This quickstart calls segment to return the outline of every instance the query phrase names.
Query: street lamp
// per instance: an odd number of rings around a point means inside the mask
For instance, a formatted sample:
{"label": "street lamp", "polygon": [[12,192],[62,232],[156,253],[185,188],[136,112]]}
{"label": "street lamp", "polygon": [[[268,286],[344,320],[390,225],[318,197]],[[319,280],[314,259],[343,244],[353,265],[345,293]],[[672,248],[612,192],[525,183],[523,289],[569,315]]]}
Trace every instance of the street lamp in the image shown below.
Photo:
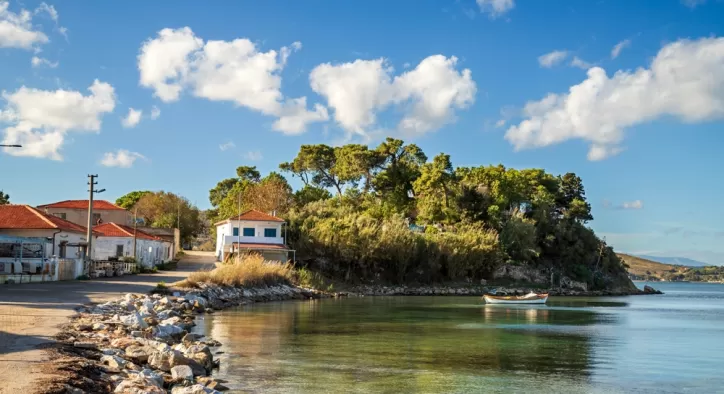
{"label": "street lamp", "polygon": [[9,144],[11,145],[5,144],[0,144],[0,147],[13,148],[21,148],[22,146],[23,145],[13,144]]}

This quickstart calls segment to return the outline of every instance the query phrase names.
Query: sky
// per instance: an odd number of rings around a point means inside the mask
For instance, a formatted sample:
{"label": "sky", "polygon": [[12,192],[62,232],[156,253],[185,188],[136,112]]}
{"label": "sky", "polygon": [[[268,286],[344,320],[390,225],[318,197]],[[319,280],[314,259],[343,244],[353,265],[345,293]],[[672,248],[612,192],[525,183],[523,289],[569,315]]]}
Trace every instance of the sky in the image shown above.
{"label": "sky", "polygon": [[13,202],[35,205],[61,200],[87,198],[87,174],[98,174],[99,198],[112,200],[132,190],[163,190],[181,194],[201,208],[209,208],[208,192],[219,180],[234,176],[237,165],[255,165],[263,174],[294,158],[301,144],[378,143],[388,135],[419,145],[430,157],[445,151],[458,166],[499,164],[517,168],[541,168],[555,174],[574,172],[582,178],[595,219],[589,225],[620,252],[686,257],[712,264],[724,264],[723,155],[724,135],[724,2],[719,0],[599,1],[547,0],[283,1],[190,2],[137,2],[0,1],[0,143],[24,145],[0,150],[0,186]]}

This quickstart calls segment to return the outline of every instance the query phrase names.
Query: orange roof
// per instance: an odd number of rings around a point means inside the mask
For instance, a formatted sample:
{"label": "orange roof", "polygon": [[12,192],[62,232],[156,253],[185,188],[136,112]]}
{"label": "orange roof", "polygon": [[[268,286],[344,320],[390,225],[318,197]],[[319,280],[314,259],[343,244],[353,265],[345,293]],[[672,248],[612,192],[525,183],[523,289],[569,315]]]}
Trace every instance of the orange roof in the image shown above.
{"label": "orange roof", "polygon": [[278,217],[273,216],[257,210],[249,210],[241,213],[240,215],[232,217],[226,220],[221,221],[214,224],[216,225],[227,222],[231,220],[256,221],[284,222],[284,220]]}
{"label": "orange roof", "polygon": [[27,205],[2,205],[0,208],[0,229],[55,229],[72,232],[83,233],[87,232],[86,227],[76,224],[52,215],[46,214],[37,209]]}
{"label": "orange roof", "polygon": [[269,249],[278,250],[288,250],[285,245],[277,244],[272,244],[250,243],[242,243],[234,242],[233,244],[238,246],[241,249],[262,249],[271,250]]}
{"label": "orange roof", "polygon": [[[77,209],[88,209],[88,200],[66,200],[44,205],[37,206],[39,208],[54,208]],[[93,210],[125,210],[125,209],[109,202],[104,200],[94,200],[93,205]]]}
{"label": "orange roof", "polygon": [[[93,228],[96,232],[100,233],[100,236],[117,237],[133,237],[134,233],[134,229],[131,227],[111,222],[98,225]],[[136,230],[136,238],[140,239],[155,240],[162,240],[159,238],[154,236],[137,229]]]}

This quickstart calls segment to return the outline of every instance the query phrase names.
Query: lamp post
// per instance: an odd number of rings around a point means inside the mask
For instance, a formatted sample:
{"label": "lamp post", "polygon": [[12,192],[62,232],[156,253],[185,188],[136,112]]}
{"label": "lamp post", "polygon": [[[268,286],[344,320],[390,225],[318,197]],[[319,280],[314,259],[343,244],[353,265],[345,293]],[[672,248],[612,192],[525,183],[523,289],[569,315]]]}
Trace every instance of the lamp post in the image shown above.
{"label": "lamp post", "polygon": [[23,145],[13,144],[0,144],[0,147],[13,148],[21,148],[22,146]]}

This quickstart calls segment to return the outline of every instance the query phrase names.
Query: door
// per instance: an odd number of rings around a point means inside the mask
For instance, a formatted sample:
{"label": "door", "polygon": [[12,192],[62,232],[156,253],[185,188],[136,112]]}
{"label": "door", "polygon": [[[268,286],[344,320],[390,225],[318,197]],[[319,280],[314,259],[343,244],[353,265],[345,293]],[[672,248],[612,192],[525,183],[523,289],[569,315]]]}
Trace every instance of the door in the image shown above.
{"label": "door", "polygon": [[116,245],[116,257],[123,257],[124,255],[123,245]]}

